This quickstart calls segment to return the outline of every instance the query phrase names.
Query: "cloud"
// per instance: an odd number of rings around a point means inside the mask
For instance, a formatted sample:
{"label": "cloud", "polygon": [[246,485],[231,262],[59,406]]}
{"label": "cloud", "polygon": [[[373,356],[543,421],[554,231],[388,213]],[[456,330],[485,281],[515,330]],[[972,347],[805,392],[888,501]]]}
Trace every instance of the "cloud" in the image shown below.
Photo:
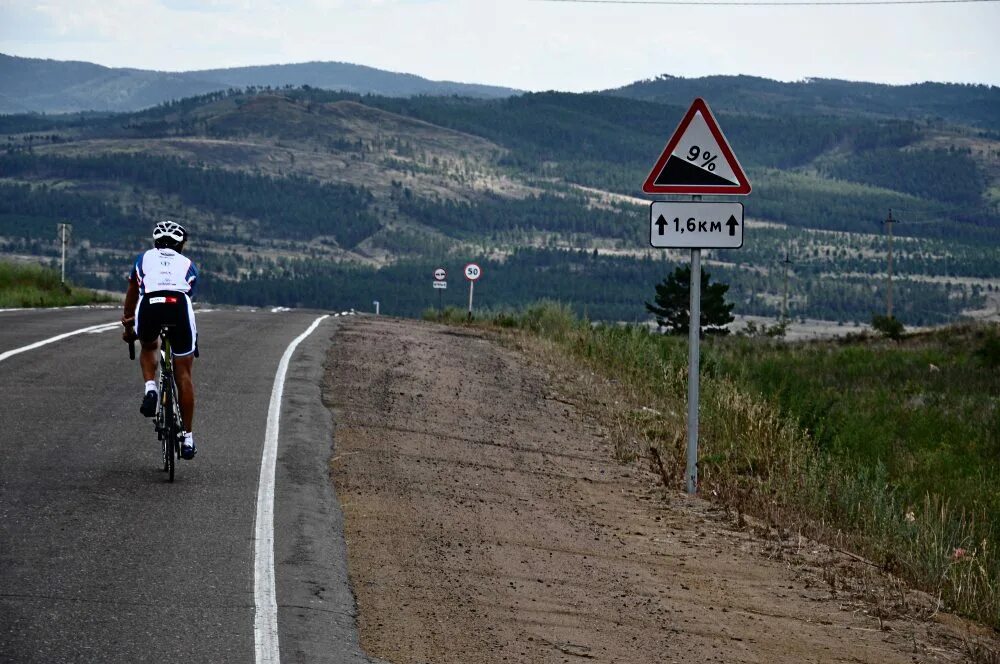
{"label": "cloud", "polygon": [[744,73],[785,80],[830,77],[900,83],[929,80],[1000,83],[1000,42],[990,32],[1000,21],[1000,4],[858,7],[689,7],[548,3],[523,0],[171,0],[0,0],[0,50],[24,56],[85,60],[113,66],[181,70],[322,60],[346,61],[434,78],[498,84],[527,89],[590,90],[611,87],[663,73],[685,76]]}
{"label": "cloud", "polygon": [[159,0],[159,4],[164,8],[170,11],[185,12],[208,13],[214,13],[221,12],[226,13],[240,10],[245,3],[235,0]]}

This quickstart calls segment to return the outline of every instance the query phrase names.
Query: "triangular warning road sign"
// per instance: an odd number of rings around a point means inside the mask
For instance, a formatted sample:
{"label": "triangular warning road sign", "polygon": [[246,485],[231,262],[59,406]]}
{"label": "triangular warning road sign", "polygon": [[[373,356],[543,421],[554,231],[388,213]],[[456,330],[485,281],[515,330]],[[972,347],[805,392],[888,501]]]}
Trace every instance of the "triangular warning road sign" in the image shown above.
{"label": "triangular warning road sign", "polygon": [[751,185],[706,103],[702,98],[696,98],[666,146],[642,187],[643,192],[651,194],[682,194],[745,195],[750,193]]}

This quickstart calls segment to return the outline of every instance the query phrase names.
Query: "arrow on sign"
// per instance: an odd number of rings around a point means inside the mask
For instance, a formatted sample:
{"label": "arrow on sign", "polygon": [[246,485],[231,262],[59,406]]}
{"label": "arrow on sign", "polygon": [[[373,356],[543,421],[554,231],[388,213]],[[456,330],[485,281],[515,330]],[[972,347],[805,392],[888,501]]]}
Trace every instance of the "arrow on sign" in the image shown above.
{"label": "arrow on sign", "polygon": [[739,222],[737,220],[734,215],[731,215],[729,219],[726,223],[729,228],[729,236],[735,236],[737,227]]}
{"label": "arrow on sign", "polygon": [[655,223],[658,228],[658,234],[661,236],[665,234],[665,228],[668,223],[662,214],[661,214]]}

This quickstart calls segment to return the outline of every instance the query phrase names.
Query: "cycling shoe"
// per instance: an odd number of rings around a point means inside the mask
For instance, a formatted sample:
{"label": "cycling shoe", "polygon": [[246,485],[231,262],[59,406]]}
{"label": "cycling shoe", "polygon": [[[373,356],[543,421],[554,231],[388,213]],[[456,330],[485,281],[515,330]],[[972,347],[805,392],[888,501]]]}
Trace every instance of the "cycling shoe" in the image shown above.
{"label": "cycling shoe", "polygon": [[155,416],[158,398],[156,391],[151,390],[148,391],[143,399],[140,409],[141,414],[147,417],[151,417]]}

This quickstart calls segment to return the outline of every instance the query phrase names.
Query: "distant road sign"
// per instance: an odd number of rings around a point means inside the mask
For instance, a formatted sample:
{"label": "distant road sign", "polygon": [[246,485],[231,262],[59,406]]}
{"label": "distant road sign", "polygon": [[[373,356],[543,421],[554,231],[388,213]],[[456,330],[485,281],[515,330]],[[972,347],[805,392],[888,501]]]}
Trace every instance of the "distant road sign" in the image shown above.
{"label": "distant road sign", "polygon": [[482,269],[477,264],[471,263],[465,266],[464,271],[465,278],[470,281],[475,281],[479,279],[482,275]]}
{"label": "distant road sign", "polygon": [[447,271],[443,268],[437,268],[434,272],[434,277],[435,281],[446,281]]}
{"label": "distant road sign", "polygon": [[436,289],[447,289],[447,282],[442,280],[435,280],[433,283],[433,288]]}
{"label": "distant road sign", "polygon": [[686,194],[745,195],[750,193],[751,185],[705,101],[697,97],[674,133],[642,186],[643,192],[650,194]]}
{"label": "distant road sign", "polygon": [[659,248],[740,248],[743,244],[744,208],[742,203],[714,202],[654,202],[651,206],[651,228],[650,245]]}

